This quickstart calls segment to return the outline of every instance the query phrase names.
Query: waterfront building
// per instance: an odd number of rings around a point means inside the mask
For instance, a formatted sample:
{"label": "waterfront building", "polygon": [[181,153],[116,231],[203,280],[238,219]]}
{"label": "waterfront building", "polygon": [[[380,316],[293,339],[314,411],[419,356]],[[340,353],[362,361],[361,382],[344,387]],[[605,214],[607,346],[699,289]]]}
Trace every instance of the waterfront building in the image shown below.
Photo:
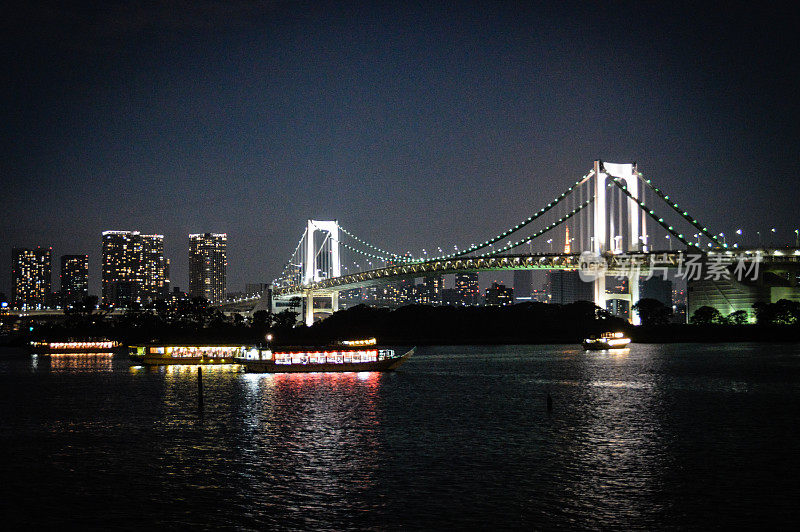
{"label": "waterfront building", "polygon": [[357,305],[363,302],[362,289],[360,288],[352,288],[354,289],[343,290],[339,292],[338,301],[338,309],[343,310]]}
{"label": "waterfront building", "polygon": [[367,287],[362,287],[361,292],[362,302],[369,304],[375,304],[382,303],[383,287],[375,286],[369,286]]}
{"label": "waterfront building", "polygon": [[653,299],[659,301],[668,308],[673,310],[673,299],[672,294],[673,284],[670,280],[654,276],[650,279],[642,278],[640,282],[640,288],[639,295],[640,299]]}
{"label": "waterfront building", "polygon": [[173,308],[177,308],[181,303],[189,301],[189,295],[182,291],[176,285],[168,295],[166,299],[168,306]]}
{"label": "waterfront building", "polygon": [[577,301],[594,301],[593,287],[593,283],[589,282],[584,282],[580,277],[579,271],[575,270],[557,270],[548,272],[548,281],[550,293],[550,302],[563,305],[573,303]]}
{"label": "waterfront building", "polygon": [[146,303],[169,297],[169,262],[164,255],[164,235],[143,235],[136,231],[103,231],[102,236],[102,298],[103,304],[115,307],[128,307],[135,303]]}
{"label": "waterfront building", "polygon": [[169,260],[164,257],[164,235],[141,235],[142,247],[142,261],[140,265],[141,278],[140,299],[141,303],[151,302],[157,299],[165,299],[169,294]]}
{"label": "waterfront building", "polygon": [[74,304],[82,302],[88,295],[88,255],[61,255],[60,284],[60,301],[62,308],[66,308]]}
{"label": "waterfront building", "polygon": [[457,306],[461,305],[460,296],[458,292],[455,288],[445,288],[442,292],[442,304],[448,306]]}
{"label": "waterfront building", "polygon": [[140,233],[136,231],[103,231],[102,236],[102,301],[104,305],[116,307],[128,307],[132,304],[140,301],[139,296],[142,255],[142,242]]}
{"label": "waterfront building", "polygon": [[246,283],[245,288],[245,292],[247,296],[253,296],[262,294],[265,291],[271,288],[270,283]]}
{"label": "waterfront building", "polygon": [[423,282],[417,286],[416,302],[422,304],[438,305],[442,303],[442,292],[444,288],[444,281],[442,276],[428,276],[423,278]]}
{"label": "waterfront building", "polygon": [[622,299],[608,299],[606,302],[606,310],[610,313],[616,316],[626,319],[630,319],[630,314],[631,310],[630,306],[629,301]]}
{"label": "waterfront building", "polygon": [[546,303],[550,303],[550,296],[548,290],[544,289],[533,289],[531,296],[531,302]]}
{"label": "waterfront building", "polygon": [[516,302],[528,302],[532,300],[533,288],[533,272],[530,270],[515,270],[513,273],[513,286]]}
{"label": "waterfront building", "polygon": [[51,261],[52,249],[39,247],[35,249],[23,248],[12,248],[12,306],[17,309],[41,309],[46,307],[51,294]]}
{"label": "waterfront building", "polygon": [[673,312],[673,322],[678,323],[688,323],[687,308],[687,291],[685,288],[681,289],[673,286],[672,292]]}
{"label": "waterfront building", "polygon": [[470,272],[466,273],[460,273],[455,275],[455,290],[457,291],[459,303],[458,304],[467,306],[478,305],[480,301],[479,277],[477,272]]}
{"label": "waterfront building", "polygon": [[226,282],[227,260],[226,256],[227,234],[223,233],[206,233],[202,234],[189,234],[190,297],[202,297],[206,299],[213,305],[218,305],[226,300]]}
{"label": "waterfront building", "polygon": [[485,304],[488,306],[501,306],[513,304],[514,300],[514,292],[513,288],[494,282],[493,282],[491,287],[486,290],[485,295]]}
{"label": "waterfront building", "polygon": [[728,279],[708,279],[688,280],[687,285],[688,306],[687,313],[689,319],[699,307],[706,306],[714,307],[725,316],[741,310],[747,312],[749,321],[754,322],[756,318],[753,307],[754,303],[774,303],[782,299],[794,301],[800,301],[800,287],[797,283],[795,272],[791,270],[762,271],[756,280],[737,280],[733,275]]}
{"label": "waterfront building", "polygon": [[412,304],[415,302],[415,286],[414,279],[402,279],[397,282],[398,290],[398,306],[402,306]]}

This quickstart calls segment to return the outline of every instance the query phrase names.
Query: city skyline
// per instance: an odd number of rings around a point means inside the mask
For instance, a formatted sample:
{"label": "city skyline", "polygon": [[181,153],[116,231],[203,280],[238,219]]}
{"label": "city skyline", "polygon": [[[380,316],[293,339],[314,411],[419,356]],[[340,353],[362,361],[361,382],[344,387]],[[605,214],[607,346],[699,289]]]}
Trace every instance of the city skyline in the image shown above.
{"label": "city skyline", "polygon": [[[211,229],[233,235],[228,251],[230,287],[268,281],[278,274],[308,218],[341,220],[358,234],[401,251],[475,242],[517,222],[588,170],[592,160],[633,161],[711,228],[731,234],[742,227],[742,241],[756,244],[756,230],[780,245],[793,241],[798,190],[791,185],[798,160],[796,152],[798,108],[791,81],[798,76],[791,38],[796,12],[779,3],[757,11],[738,3],[723,10],[635,5],[435,4],[424,6],[319,5],[230,3],[223,14],[209,2],[158,10],[109,2],[104,8],[20,7],[6,21],[11,48],[5,58],[3,134],[4,217],[0,229],[0,271],[9,273],[12,247],[53,246],[53,255],[89,254],[90,293],[99,292],[100,249],[95,236],[108,228],[137,227],[144,233],[165,234],[165,256],[172,258],[172,283],[188,291],[188,263],[184,235]],[[2,274],[0,291],[11,294],[10,275]]]}

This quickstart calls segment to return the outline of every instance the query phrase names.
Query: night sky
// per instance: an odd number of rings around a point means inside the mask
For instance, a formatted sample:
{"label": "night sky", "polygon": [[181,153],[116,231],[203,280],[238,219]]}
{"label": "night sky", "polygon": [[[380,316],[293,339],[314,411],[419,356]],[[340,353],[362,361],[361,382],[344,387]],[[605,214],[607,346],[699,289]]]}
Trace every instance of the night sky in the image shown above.
{"label": "night sky", "polygon": [[27,3],[3,8],[0,25],[3,43],[0,124],[1,146],[0,290],[9,295],[11,247],[53,246],[55,289],[60,254],[89,253],[92,293],[100,292],[100,232],[112,228],[164,234],[173,285],[188,289],[188,233],[228,232],[228,290],[274,279],[298,241],[307,218],[334,219],[362,237],[398,251],[481,241],[529,216],[589,170],[594,159],[638,163],[641,171],[715,232],[776,230],[775,243],[788,244],[800,222],[797,177],[800,170],[800,59],[797,46],[800,17],[791,3],[714,4],[716,8],[699,10],[694,3],[544,2],[352,3],[221,1],[190,0],[166,2]]}

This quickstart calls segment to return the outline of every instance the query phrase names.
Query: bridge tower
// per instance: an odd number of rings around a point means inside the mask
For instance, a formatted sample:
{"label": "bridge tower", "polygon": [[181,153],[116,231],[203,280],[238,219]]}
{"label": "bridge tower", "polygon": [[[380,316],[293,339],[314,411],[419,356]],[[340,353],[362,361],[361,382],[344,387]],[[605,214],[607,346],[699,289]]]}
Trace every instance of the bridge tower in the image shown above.
{"label": "bridge tower", "polygon": [[[592,252],[602,256],[607,253],[616,254],[647,250],[646,215],[637,202],[640,198],[639,191],[639,176],[635,163],[621,164],[603,162],[597,159],[594,163],[594,181],[593,229],[594,235],[591,239]],[[626,197],[616,208],[616,212],[609,212],[608,200],[606,192],[609,184],[609,178],[622,180],[632,198]],[[628,294],[614,294],[613,299],[628,300],[631,320],[635,325],[639,323],[638,315],[633,315],[632,306],[639,300],[639,273],[631,272],[628,276]],[[598,275],[594,282],[594,303],[605,310],[609,298],[606,289],[606,280],[604,275]],[[617,214],[617,226],[613,225]]]}
{"label": "bridge tower", "polygon": [[[304,250],[302,254],[302,285],[307,285],[328,278],[337,277],[341,275],[339,227],[338,221],[321,221],[308,219]],[[306,289],[304,315],[306,325],[311,326],[314,320],[314,302],[315,292]],[[331,312],[338,311],[338,292],[331,290]]]}

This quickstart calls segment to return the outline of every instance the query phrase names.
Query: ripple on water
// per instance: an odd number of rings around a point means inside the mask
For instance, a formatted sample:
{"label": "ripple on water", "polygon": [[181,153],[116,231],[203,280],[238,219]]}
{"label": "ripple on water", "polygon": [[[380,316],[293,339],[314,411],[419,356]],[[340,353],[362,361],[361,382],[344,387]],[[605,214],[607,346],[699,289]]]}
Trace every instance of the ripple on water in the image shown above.
{"label": "ripple on water", "polygon": [[[496,528],[684,528],[739,526],[778,519],[787,524],[798,516],[794,500],[800,453],[792,442],[800,408],[796,399],[800,377],[800,349],[795,345],[636,345],[624,356],[589,356],[572,347],[527,346],[422,348],[398,373],[251,375],[220,368],[204,372],[205,409],[197,412],[196,369],[131,369],[123,358],[32,363],[28,357],[3,359],[0,365],[0,439],[6,460],[0,498],[15,508],[8,525],[58,526],[65,519],[92,528],[175,527],[284,528],[299,529],[491,527]],[[552,412],[546,409],[547,394],[553,399]]]}

